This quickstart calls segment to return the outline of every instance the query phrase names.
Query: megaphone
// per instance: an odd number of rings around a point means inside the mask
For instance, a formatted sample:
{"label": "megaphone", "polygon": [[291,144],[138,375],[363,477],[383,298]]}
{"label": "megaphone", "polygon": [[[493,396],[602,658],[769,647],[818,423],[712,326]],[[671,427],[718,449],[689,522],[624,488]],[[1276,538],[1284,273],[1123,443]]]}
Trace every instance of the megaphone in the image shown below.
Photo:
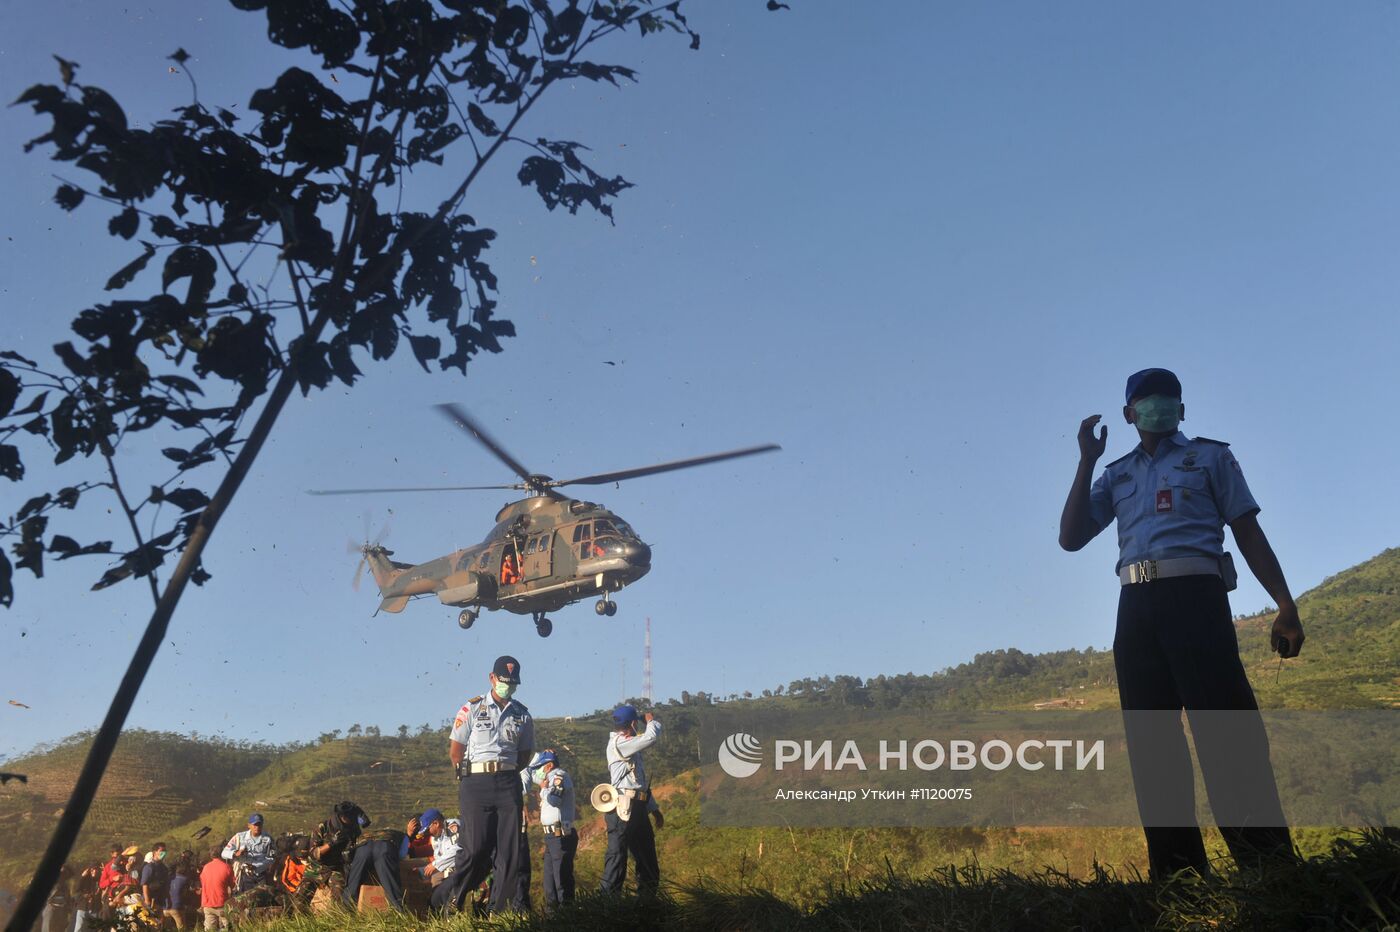
{"label": "megaphone", "polygon": [[590,798],[591,805],[597,812],[604,813],[613,811],[617,804],[617,790],[610,784],[598,784],[593,789]]}

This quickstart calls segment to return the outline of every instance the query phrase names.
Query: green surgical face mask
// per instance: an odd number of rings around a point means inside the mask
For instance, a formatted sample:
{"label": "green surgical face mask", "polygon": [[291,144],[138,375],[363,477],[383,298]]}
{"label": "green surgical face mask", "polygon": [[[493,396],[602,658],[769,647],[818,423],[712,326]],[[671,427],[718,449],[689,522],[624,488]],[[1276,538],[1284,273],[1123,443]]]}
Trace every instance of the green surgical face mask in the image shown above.
{"label": "green surgical face mask", "polygon": [[1181,419],[1181,404],[1180,399],[1164,395],[1152,395],[1135,402],[1132,407],[1136,414],[1135,425],[1141,430],[1151,433],[1170,433],[1176,430]]}
{"label": "green surgical face mask", "polygon": [[518,684],[511,684],[498,680],[494,685],[495,694],[500,698],[504,700],[510,699],[515,692]]}

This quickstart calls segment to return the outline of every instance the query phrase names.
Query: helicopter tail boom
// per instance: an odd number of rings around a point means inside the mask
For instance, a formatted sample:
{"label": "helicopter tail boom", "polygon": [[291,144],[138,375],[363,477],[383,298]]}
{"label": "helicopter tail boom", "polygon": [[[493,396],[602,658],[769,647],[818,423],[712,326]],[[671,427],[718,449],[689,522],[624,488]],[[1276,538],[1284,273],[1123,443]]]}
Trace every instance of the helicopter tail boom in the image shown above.
{"label": "helicopter tail boom", "polygon": [[[363,548],[363,555],[373,575],[375,582],[381,593],[403,573],[404,568],[390,560],[388,551],[382,547],[370,545]],[[385,609],[392,611],[401,610],[399,609]]]}

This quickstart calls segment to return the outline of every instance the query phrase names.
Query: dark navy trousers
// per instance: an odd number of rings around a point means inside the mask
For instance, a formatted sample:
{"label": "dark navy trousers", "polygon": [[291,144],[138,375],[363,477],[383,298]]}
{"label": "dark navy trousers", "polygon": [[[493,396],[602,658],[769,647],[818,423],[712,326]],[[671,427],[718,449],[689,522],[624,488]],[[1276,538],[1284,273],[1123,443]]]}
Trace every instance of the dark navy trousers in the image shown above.
{"label": "dark navy trousers", "polygon": [[530,908],[530,891],[532,868],[529,835],[522,825],[522,830],[518,832],[518,841],[519,847],[517,880],[512,905],[523,912],[528,912]]}
{"label": "dark navy trousers", "polygon": [[[1187,867],[1205,875],[1209,868],[1201,834],[1195,823],[1194,776],[1189,748],[1180,721],[1180,710],[1187,711],[1207,793],[1222,833],[1232,855],[1241,867],[1258,867],[1262,861],[1291,859],[1294,855],[1269,758],[1269,746],[1255,698],[1239,656],[1238,644],[1223,580],[1216,576],[1198,574],[1122,586],[1113,646],[1121,706],[1125,713],[1154,710],[1158,715],[1124,715],[1130,764],[1147,844],[1151,874],[1157,881]],[[1205,709],[1253,714],[1205,716],[1191,714]]]}
{"label": "dark navy trousers", "polygon": [[604,861],[601,887],[602,893],[620,893],[626,878],[628,854],[636,861],[638,893],[644,896],[654,894],[659,885],[660,875],[655,845],[655,836],[645,804],[635,802],[628,821],[621,820],[614,811],[605,814],[608,841]]}
{"label": "dark navy trousers", "polygon": [[572,901],[575,894],[574,864],[578,842],[577,831],[571,828],[566,835],[548,834],[544,836],[545,851],[543,861],[543,889],[545,905],[551,907]]}
{"label": "dark navy trousers", "polygon": [[519,777],[514,770],[487,774],[468,774],[459,779],[459,801],[461,812],[460,844],[451,881],[455,883],[453,898],[458,909],[464,909],[468,898],[493,871],[490,906],[492,911],[502,911],[518,897],[517,877],[520,869],[522,801]]}
{"label": "dark navy trousers", "polygon": [[352,910],[357,908],[360,887],[367,881],[367,875],[371,867],[378,882],[384,891],[386,900],[393,909],[403,912],[401,879],[399,873],[399,861],[398,852],[387,840],[373,840],[356,847],[347,871],[345,888],[342,895],[345,905]]}

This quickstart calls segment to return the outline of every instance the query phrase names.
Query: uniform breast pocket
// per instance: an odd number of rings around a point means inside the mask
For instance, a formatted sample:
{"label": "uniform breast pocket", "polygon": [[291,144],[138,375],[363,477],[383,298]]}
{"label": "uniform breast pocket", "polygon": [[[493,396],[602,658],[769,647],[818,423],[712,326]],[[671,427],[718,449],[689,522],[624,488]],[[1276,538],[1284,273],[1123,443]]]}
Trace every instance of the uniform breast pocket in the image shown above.
{"label": "uniform breast pocket", "polygon": [[1121,519],[1127,516],[1132,506],[1132,501],[1138,485],[1134,479],[1129,479],[1111,485],[1110,492],[1114,513]]}
{"label": "uniform breast pocket", "polygon": [[1175,469],[1168,478],[1168,483],[1172,493],[1172,506],[1184,514],[1194,516],[1206,516],[1214,514],[1216,509],[1204,470],[1187,471]]}

